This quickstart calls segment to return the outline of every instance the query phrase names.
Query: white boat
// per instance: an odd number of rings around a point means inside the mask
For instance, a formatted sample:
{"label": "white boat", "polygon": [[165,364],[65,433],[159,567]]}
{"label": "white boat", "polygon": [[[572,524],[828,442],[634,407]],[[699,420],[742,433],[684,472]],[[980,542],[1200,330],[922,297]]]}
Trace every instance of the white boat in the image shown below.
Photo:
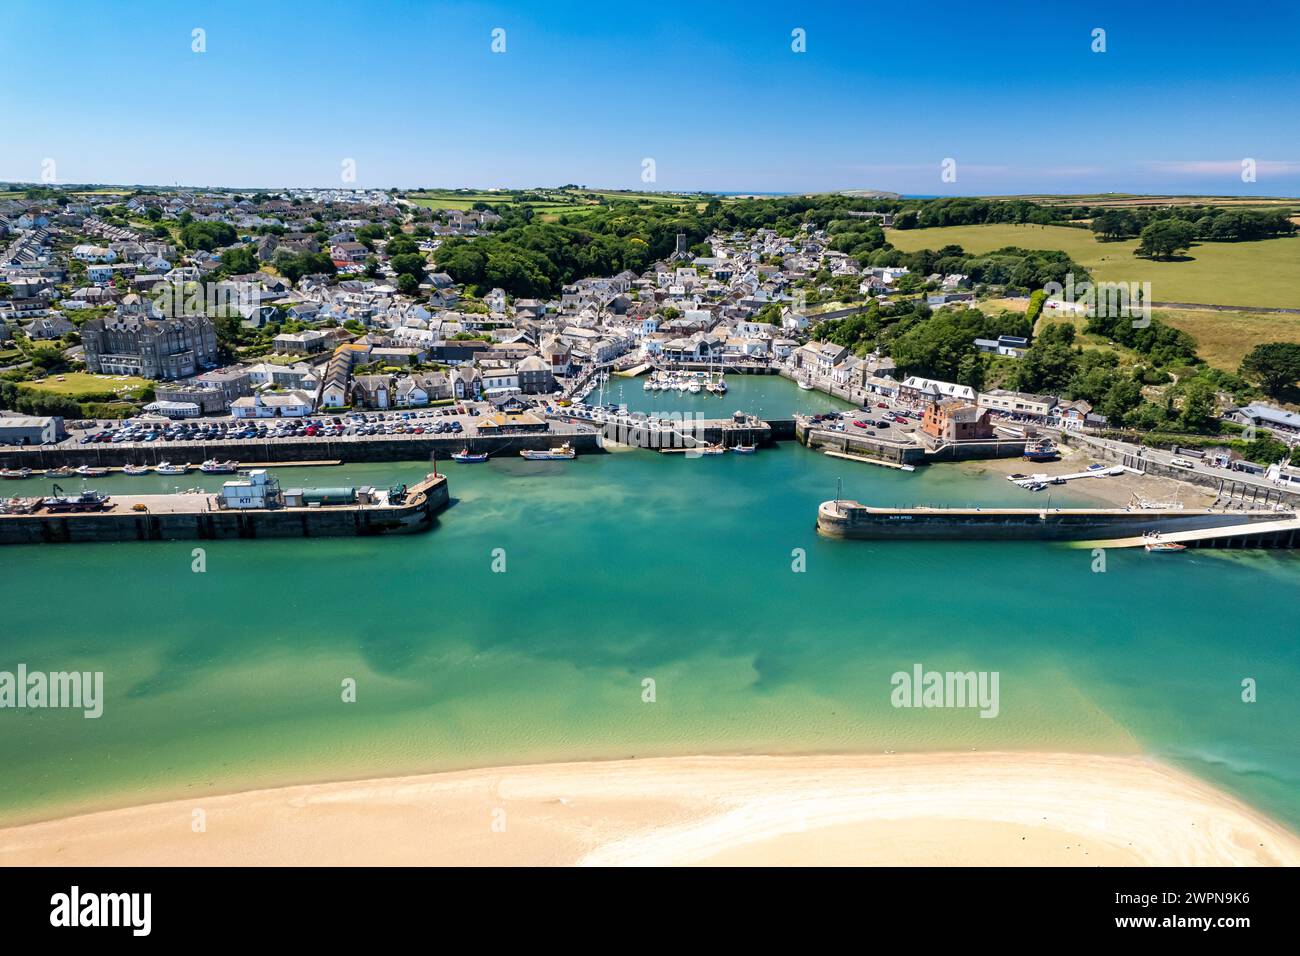
{"label": "white boat", "polygon": [[576,452],[568,441],[560,446],[544,451],[530,450],[526,449],[520,451],[520,455],[527,460],[570,460],[576,458]]}
{"label": "white boat", "polygon": [[726,450],[725,446],[718,444],[711,444],[699,449],[699,455],[720,455],[724,454]]}
{"label": "white boat", "polygon": [[109,469],[105,467],[95,467],[83,465],[75,469],[75,474],[82,477],[101,477],[109,474]]}
{"label": "white boat", "polygon": [[7,479],[25,479],[30,477],[32,473],[31,469],[25,467],[18,469],[6,469],[0,470],[0,478]]}
{"label": "white boat", "polygon": [[206,474],[235,474],[238,470],[238,462],[234,460],[220,461],[216,459],[207,459],[200,466],[200,471]]}
{"label": "white boat", "polygon": [[798,387],[803,390],[813,390],[814,386],[807,378],[798,380]]}
{"label": "white boat", "polygon": [[172,464],[169,462],[163,462],[155,467],[156,473],[164,475],[180,475],[187,474],[190,469],[189,464]]}
{"label": "white boat", "polygon": [[71,467],[64,465],[46,472],[46,478],[65,478],[73,476],[74,472]]}
{"label": "white boat", "polygon": [[150,470],[148,466],[129,464],[123,467],[123,474],[130,476],[136,476],[148,474]]}
{"label": "white boat", "polygon": [[741,454],[754,454],[756,450],[756,445],[736,445],[731,449],[734,453]]}
{"label": "white boat", "polygon": [[697,394],[702,391],[702,387],[698,381],[693,381],[688,385],[687,390],[692,394]]}
{"label": "white boat", "polygon": [[459,452],[452,454],[453,461],[464,463],[477,463],[486,462],[489,457],[487,453],[473,453],[466,447]]}

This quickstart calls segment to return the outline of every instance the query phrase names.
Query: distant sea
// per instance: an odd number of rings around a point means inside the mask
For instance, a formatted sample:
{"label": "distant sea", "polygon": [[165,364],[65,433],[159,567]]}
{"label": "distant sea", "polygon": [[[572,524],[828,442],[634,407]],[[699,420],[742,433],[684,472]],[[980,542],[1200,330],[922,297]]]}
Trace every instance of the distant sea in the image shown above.
{"label": "distant sea", "polygon": [[[0,669],[103,671],[106,701],[99,720],[74,711],[0,709],[0,824],[258,787],[530,762],[688,754],[1012,750],[1150,753],[1191,771],[1300,827],[1300,703],[1294,603],[1300,559],[1287,552],[1191,552],[1171,557],[1112,550],[1099,574],[1092,553],[1049,544],[848,542],[823,539],[813,530],[817,504],[837,494],[877,504],[1026,504],[1030,494],[975,466],[936,465],[908,474],[830,458],[786,442],[751,456],[686,457],[633,450],[582,456],[570,462],[530,462],[508,455],[481,465],[443,464],[454,500],[430,533],[404,537],[3,547]],[[781,378],[733,376],[725,398],[642,394],[638,380],[621,380],[628,405],[649,410],[760,411],[769,416],[837,404]],[[917,664],[928,670],[998,671],[1001,713],[989,720],[968,709],[893,709],[890,677]],[[415,461],[273,470],[287,486],[388,485],[419,478],[430,465]],[[220,476],[96,479],[104,491],[218,487]],[[1258,683],[1258,704],[1239,699],[1246,677]],[[345,680],[356,680],[356,702],[341,700]],[[193,571],[197,546],[204,548],[205,571]],[[1067,491],[1053,502],[1082,504]]]}

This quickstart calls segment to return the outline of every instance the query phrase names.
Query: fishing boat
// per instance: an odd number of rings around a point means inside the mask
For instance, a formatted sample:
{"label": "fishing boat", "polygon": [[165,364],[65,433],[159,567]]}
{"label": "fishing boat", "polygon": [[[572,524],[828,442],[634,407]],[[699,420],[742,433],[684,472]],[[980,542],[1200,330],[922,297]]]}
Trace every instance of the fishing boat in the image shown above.
{"label": "fishing boat", "polygon": [[206,474],[235,474],[238,470],[238,462],[234,460],[221,461],[216,459],[207,459],[200,466],[200,471]]}
{"label": "fishing boat", "polygon": [[149,466],[130,464],[123,467],[124,474],[130,476],[136,476],[148,474],[150,470]]}
{"label": "fishing boat", "polygon": [[155,467],[156,473],[163,475],[180,475],[187,474],[190,469],[189,464],[172,464],[169,462],[163,462]]}
{"label": "fishing boat", "polygon": [[728,391],[728,387],[725,381],[722,377],[719,377],[717,381],[712,385],[710,390],[715,394],[719,396],[725,395]]}
{"label": "fishing boat", "polygon": [[756,445],[736,445],[731,449],[734,453],[741,454],[754,454],[756,450]]}
{"label": "fishing boat", "polygon": [[81,477],[101,477],[105,476],[109,473],[109,469],[105,467],[94,467],[86,465],[82,465],[75,469],[75,474]]}
{"label": "fishing boat", "polygon": [[51,478],[65,478],[73,476],[74,472],[71,467],[64,465],[46,472],[46,477]]}
{"label": "fishing boat", "polygon": [[25,479],[30,477],[32,473],[31,469],[25,467],[18,469],[4,469],[0,470],[0,478],[7,479]]}
{"label": "fishing boat", "polygon": [[560,446],[543,451],[525,449],[520,451],[520,455],[527,460],[568,460],[576,458],[576,452],[568,441]]}
{"label": "fishing boat", "polygon": [[1056,446],[1050,439],[1043,439],[1038,441],[1027,443],[1023,455],[1024,459],[1033,462],[1055,461],[1059,456]]}
{"label": "fishing boat", "polygon": [[798,380],[798,387],[803,390],[813,390],[814,387],[810,379],[805,378]]}
{"label": "fishing boat", "polygon": [[698,394],[702,391],[702,387],[699,381],[691,381],[687,387],[688,392],[692,394]]}
{"label": "fishing boat", "polygon": [[471,463],[486,462],[489,457],[487,453],[471,453],[467,447],[451,456],[454,461],[464,463]]}
{"label": "fishing boat", "polygon": [[698,450],[700,455],[721,455],[725,453],[726,449],[724,445],[720,444],[710,444]]}

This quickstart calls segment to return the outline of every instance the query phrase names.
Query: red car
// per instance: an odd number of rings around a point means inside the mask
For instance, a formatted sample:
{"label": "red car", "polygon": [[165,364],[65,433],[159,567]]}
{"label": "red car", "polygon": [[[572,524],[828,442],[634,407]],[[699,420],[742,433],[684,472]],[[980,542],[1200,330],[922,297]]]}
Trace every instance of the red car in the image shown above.
{"label": "red car", "polygon": [[895,416],[894,421],[899,424],[908,424],[908,419],[901,416]]}
{"label": "red car", "polygon": [[890,406],[885,402],[878,402],[876,406],[877,408],[886,409]]}
{"label": "red car", "polygon": [[866,429],[870,427],[870,423],[860,420],[854,420],[853,425],[859,428]]}

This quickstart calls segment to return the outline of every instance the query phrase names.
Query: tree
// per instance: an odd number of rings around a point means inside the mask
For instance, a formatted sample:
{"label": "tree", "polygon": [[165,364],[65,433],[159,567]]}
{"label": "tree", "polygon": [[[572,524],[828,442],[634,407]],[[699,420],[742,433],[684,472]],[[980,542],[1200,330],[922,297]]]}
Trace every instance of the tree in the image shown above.
{"label": "tree", "polygon": [[1142,229],[1140,245],[1134,250],[1134,255],[1156,258],[1172,258],[1180,252],[1188,250],[1196,237],[1195,227],[1190,223],[1181,220],[1169,219],[1154,222]]}
{"label": "tree", "polygon": [[1240,375],[1257,379],[1270,397],[1277,397],[1287,388],[1300,380],[1300,344],[1290,343],[1265,343],[1257,346],[1245,356],[1240,367]]}
{"label": "tree", "polygon": [[1193,379],[1186,387],[1180,416],[1183,426],[1191,431],[1209,431],[1217,420],[1215,413],[1215,388],[1208,382],[1201,379]]}
{"label": "tree", "polygon": [[420,279],[416,276],[408,272],[403,272],[398,275],[397,280],[397,285],[400,292],[409,295],[413,295],[419,290]]}

